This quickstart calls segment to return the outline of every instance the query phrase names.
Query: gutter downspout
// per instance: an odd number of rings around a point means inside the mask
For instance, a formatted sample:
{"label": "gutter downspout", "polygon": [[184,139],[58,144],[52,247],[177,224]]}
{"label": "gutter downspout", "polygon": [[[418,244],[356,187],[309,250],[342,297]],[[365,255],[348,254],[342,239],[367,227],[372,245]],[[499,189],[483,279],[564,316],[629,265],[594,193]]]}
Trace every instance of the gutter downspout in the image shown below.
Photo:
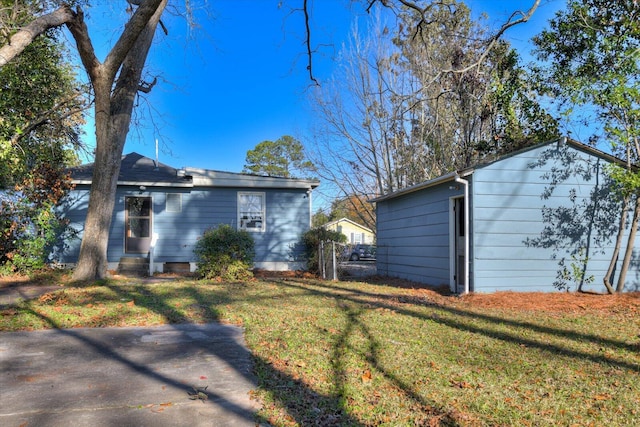
{"label": "gutter downspout", "polygon": [[456,173],[454,179],[455,182],[460,184],[464,186],[464,256],[465,260],[464,273],[464,294],[469,294],[469,264],[470,266],[469,257],[469,195],[469,181],[462,178]]}
{"label": "gutter downspout", "polygon": [[313,190],[310,186],[307,191],[307,193],[309,201],[309,229],[313,228],[313,220],[312,201],[312,194]]}

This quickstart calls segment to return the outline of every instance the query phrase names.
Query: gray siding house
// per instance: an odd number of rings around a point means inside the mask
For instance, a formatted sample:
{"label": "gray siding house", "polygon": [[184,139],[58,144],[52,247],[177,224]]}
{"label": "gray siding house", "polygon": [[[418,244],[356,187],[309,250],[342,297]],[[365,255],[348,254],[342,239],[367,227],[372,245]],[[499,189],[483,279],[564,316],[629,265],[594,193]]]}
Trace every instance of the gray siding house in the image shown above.
{"label": "gray siding house", "polygon": [[[122,157],[115,204],[109,237],[108,256],[109,270],[117,270],[120,264],[130,258],[146,259],[152,272],[195,270],[194,244],[206,229],[222,224],[229,224],[239,229],[247,230],[255,240],[255,267],[268,270],[292,270],[305,268],[301,235],[310,229],[312,209],[311,204],[312,192],[320,183],[315,180],[289,179],[189,168],[176,169],[136,153],[130,153]],[[78,232],[77,238],[64,242],[64,248],[53,253],[54,259],[61,264],[72,264],[77,261],[93,172],[93,163],[71,169],[74,188],[60,207],[73,228]]]}
{"label": "gray siding house", "polygon": [[[607,270],[615,242],[621,205],[606,171],[609,165],[620,160],[583,144],[563,138],[558,141],[542,144],[508,155],[493,162],[454,172],[373,200],[377,211],[377,274],[403,278],[431,285],[447,285],[455,293],[507,291],[552,291],[556,289],[605,291],[602,279]],[[640,249],[636,244],[626,283],[626,290],[639,290]],[[615,272],[619,271],[622,260],[621,254]]]}

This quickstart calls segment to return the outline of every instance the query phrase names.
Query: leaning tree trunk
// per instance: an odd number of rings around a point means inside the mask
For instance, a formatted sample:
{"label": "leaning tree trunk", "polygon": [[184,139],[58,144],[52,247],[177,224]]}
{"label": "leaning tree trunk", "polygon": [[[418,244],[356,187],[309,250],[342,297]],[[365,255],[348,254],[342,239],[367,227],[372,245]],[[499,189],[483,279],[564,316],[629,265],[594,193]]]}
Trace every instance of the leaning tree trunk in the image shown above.
{"label": "leaning tree trunk", "polygon": [[635,205],[632,222],[631,222],[625,254],[619,276],[615,292],[620,293],[624,291],[626,276],[631,260],[634,248],[635,238],[637,233],[638,225],[640,218],[640,195],[635,195]]}
{"label": "leaning tree trunk", "polygon": [[[78,262],[73,276],[73,280],[90,280],[105,277],[107,272],[107,252],[109,232],[114,206],[122,153],[130,125],[134,101],[140,84],[142,71],[159,21],[168,0],[145,1],[138,9],[127,25],[125,32],[116,44],[103,65],[97,64],[88,37],[81,27],[69,27],[76,40],[83,63],[89,72],[95,92],[96,154],[88,209]],[[125,33],[137,24],[141,26],[130,45],[126,46]],[[119,70],[118,78],[113,88],[113,82]],[[140,12],[144,17],[135,20]],[[118,55],[122,55],[122,61],[117,60]]]}
{"label": "leaning tree trunk", "polygon": [[603,278],[603,283],[609,294],[614,294],[614,289],[611,283],[611,278],[615,269],[618,259],[626,226],[626,222],[628,214],[628,210],[630,197],[625,195],[622,202],[622,206],[614,250],[609,265],[608,269]]}

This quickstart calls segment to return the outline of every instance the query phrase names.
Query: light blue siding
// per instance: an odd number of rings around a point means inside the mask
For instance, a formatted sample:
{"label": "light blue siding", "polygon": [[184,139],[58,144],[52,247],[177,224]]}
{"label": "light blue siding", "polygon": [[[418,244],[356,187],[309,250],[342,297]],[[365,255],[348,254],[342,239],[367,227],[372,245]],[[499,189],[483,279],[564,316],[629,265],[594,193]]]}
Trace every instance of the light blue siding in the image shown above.
{"label": "light blue siding", "polygon": [[[592,278],[592,284],[583,283],[583,290],[603,291],[602,279],[608,267],[615,235],[611,230],[605,231],[604,226],[610,227],[618,222],[618,212],[612,204],[615,200],[607,190],[608,182],[605,171],[606,160],[589,152],[579,150],[572,146],[550,144],[526,151],[476,170],[473,175],[472,195],[474,203],[472,214],[474,228],[473,241],[473,290],[477,292],[491,292],[499,290],[534,291],[552,291],[562,284],[572,290],[577,288],[581,280],[580,275],[573,274],[575,267],[586,280]],[[588,258],[587,269],[583,269],[585,258]],[[589,210],[594,207],[598,210],[594,215]],[[631,288],[638,285],[630,282]],[[565,268],[570,275],[563,274]]]}
{"label": "light blue siding", "polygon": [[[217,188],[197,187],[192,189],[148,188],[143,193],[137,187],[118,187],[113,217],[110,229],[108,251],[108,262],[115,263],[124,255],[125,219],[125,197],[152,197],[152,230],[158,237],[154,252],[154,263],[175,262],[195,262],[194,247],[198,238],[209,228],[224,224],[229,224],[237,228],[237,193],[248,189],[240,188]],[[302,234],[309,229],[310,208],[306,189],[260,189],[266,196],[266,226],[264,232],[250,232],[255,242],[255,263],[266,262],[284,263],[301,260],[303,256],[301,241]],[[72,263],[77,260],[88,199],[88,189],[79,187],[69,195],[68,203],[61,207],[72,227],[78,231],[78,239],[67,242],[67,249],[63,252],[58,251],[55,256],[59,262]],[[168,192],[182,194],[182,208],[180,212],[171,212],[166,210],[166,196]]]}
{"label": "light blue siding", "polygon": [[[449,198],[461,193],[450,189],[448,182],[421,192],[411,193],[386,202],[377,202],[377,266],[378,274],[408,279],[413,281],[435,285],[449,284]],[[429,197],[423,197],[428,190]]]}
{"label": "light blue siding", "polygon": [[89,189],[75,188],[63,201],[58,208],[68,222],[68,226],[73,232],[72,236],[65,235],[63,240],[59,240],[53,249],[51,256],[52,260],[62,263],[75,263],[78,258],[87,209],[88,209],[89,193]]}
{"label": "light blue siding", "polygon": [[[601,281],[608,268],[616,236],[620,205],[605,171],[612,158],[579,145],[550,143],[519,152],[492,163],[476,167],[464,177],[469,180],[470,228],[470,289],[475,292],[512,291],[553,291],[562,286],[574,291],[581,283],[583,290],[605,291]],[[381,274],[405,278],[432,285],[449,283],[449,226],[448,201],[452,195],[450,182],[432,186],[427,185],[412,192],[382,199],[377,203],[379,256],[378,267]],[[640,247],[636,245],[625,289],[636,290],[640,288]],[[621,259],[614,270],[619,273]]]}

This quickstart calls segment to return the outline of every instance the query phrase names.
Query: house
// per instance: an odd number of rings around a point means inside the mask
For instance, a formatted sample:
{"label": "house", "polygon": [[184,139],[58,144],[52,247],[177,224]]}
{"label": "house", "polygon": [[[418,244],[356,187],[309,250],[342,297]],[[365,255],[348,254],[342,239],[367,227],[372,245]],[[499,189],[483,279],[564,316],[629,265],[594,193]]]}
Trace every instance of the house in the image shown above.
{"label": "house", "polygon": [[347,218],[342,218],[327,223],[322,226],[326,229],[339,232],[347,237],[347,243],[352,244],[373,244],[375,239],[374,236],[374,231]]}
{"label": "house", "polygon": [[[112,221],[109,234],[108,259],[110,270],[123,269],[125,264],[141,260],[152,272],[195,271],[194,246],[199,237],[209,228],[222,224],[228,224],[249,232],[255,241],[255,267],[268,270],[288,270],[305,269],[301,235],[311,228],[312,192],[320,183],[314,180],[278,178],[191,168],[177,169],[136,153],[130,153],[122,157]],[[61,206],[64,215],[78,234],[78,238],[65,243],[64,249],[54,252],[55,259],[62,264],[74,264],[78,257],[94,165],[87,164],[71,169],[72,179],[75,186]]]}
{"label": "house", "polygon": [[[621,164],[621,160],[581,143],[563,138],[558,141],[537,145],[511,154],[489,163],[454,172],[375,199],[377,218],[377,274],[404,278],[431,285],[448,285],[454,293],[508,291],[552,291],[556,289],[605,291],[602,281],[609,266],[617,233],[621,203],[613,189],[614,185],[606,172],[610,164]],[[636,246],[626,282],[626,290],[636,290],[640,287],[639,268],[640,249]],[[619,273],[622,257],[621,253],[614,271]]]}

